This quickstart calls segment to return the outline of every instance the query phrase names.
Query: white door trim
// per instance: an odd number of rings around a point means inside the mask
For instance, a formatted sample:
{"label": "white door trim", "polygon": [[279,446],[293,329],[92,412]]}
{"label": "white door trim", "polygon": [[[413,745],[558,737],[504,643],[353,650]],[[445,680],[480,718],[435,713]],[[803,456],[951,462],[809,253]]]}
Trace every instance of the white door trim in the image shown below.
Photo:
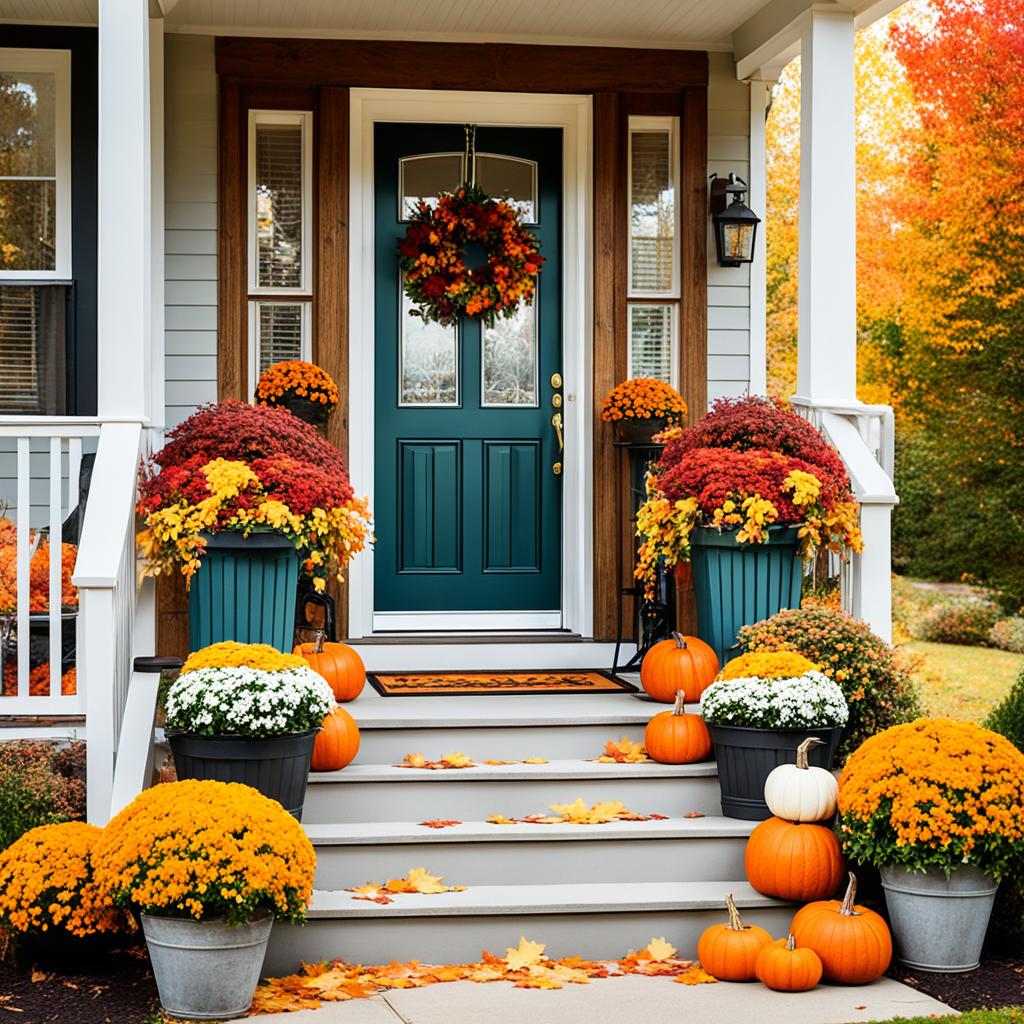
{"label": "white door trim", "polygon": [[[399,122],[561,127],[563,132],[563,364],[566,442],[563,464],[562,628],[586,637],[592,635],[593,551],[592,536],[592,382],[591,221],[592,199],[591,100],[588,96],[416,90],[352,89],[351,94],[349,421],[350,425],[349,470],[356,492],[367,495],[374,509],[374,188],[373,127],[376,122]],[[369,549],[355,558],[349,570],[349,637],[358,638],[374,635],[373,582],[373,553]]]}

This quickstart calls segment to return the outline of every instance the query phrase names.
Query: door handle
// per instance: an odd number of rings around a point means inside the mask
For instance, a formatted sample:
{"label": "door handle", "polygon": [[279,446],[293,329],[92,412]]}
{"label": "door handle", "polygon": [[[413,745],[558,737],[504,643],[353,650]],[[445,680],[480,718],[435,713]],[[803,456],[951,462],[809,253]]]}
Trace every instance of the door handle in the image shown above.
{"label": "door handle", "polygon": [[561,411],[556,411],[551,418],[551,423],[555,430],[558,441],[560,452],[564,451],[563,422]]}

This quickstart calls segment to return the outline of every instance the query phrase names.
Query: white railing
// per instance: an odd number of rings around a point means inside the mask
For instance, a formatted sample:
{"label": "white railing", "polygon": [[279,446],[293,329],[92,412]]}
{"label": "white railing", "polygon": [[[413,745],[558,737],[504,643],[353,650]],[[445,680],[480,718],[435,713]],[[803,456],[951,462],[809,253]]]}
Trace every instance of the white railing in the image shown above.
{"label": "white railing", "polygon": [[[85,708],[85,680],[79,671],[74,693],[62,693],[62,677],[75,632],[82,630],[73,602],[62,608],[63,578],[73,567],[63,565],[63,525],[78,504],[79,476],[84,452],[94,449],[101,430],[98,421],[75,418],[41,420],[37,417],[10,417],[0,423],[0,503],[14,523],[14,565],[10,561],[11,542],[1,539],[0,588],[5,597],[0,613],[0,657],[5,685],[0,703],[0,715],[83,715]],[[38,581],[33,589],[31,567],[45,541],[50,546],[44,586]],[[33,631],[37,634],[35,677],[31,663]],[[49,665],[48,677],[39,679],[43,666]],[[42,662],[40,647],[46,652],[47,660]],[[12,593],[15,599],[13,608],[8,602]],[[32,612],[33,599],[38,611]]]}
{"label": "white railing", "polygon": [[793,399],[797,411],[813,423],[838,450],[850,475],[853,492],[861,506],[860,521],[865,549],[843,564],[839,575],[844,609],[868,623],[877,635],[890,642],[892,636],[891,558],[891,516],[898,499],[893,483],[894,457],[894,421],[892,408],[882,405],[814,403]]}
{"label": "white railing", "polygon": [[109,819],[116,748],[129,687],[133,651],[133,632],[137,587],[135,564],[134,513],[137,471],[143,430],[138,422],[107,422],[102,425],[73,581],[79,589],[80,615],[78,645],[78,674],[84,685],[87,719],[87,813],[89,821],[101,825]]}

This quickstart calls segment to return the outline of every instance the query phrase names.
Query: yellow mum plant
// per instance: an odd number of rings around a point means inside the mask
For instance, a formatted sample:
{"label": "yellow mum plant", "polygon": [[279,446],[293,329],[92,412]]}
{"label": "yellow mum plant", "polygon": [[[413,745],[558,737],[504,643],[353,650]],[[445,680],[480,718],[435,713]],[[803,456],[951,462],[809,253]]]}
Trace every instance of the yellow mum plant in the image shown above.
{"label": "yellow mum plant", "polygon": [[1004,737],[971,723],[923,718],[911,723],[894,726],[867,739],[847,761],[839,781],[840,840],[851,860],[883,866],[900,866],[916,871],[938,866],[949,872],[962,864],[971,864],[998,878],[1024,863],[1024,754]]}
{"label": "yellow mum plant", "polygon": [[784,650],[779,651],[746,653],[730,661],[721,671],[718,678],[728,680],[743,678],[778,679],[798,677],[809,671],[820,670],[821,666],[795,651]]}
{"label": "yellow mum plant", "polygon": [[234,641],[221,641],[207,646],[190,654],[181,670],[181,674],[205,668],[225,668],[248,667],[271,672],[307,667],[307,662],[300,656],[280,652],[274,647],[264,644],[247,644]]}
{"label": "yellow mum plant", "polygon": [[31,934],[61,929],[77,938],[103,932],[129,931],[134,927],[130,916],[116,908],[95,881],[90,856],[102,830],[83,822],[74,821],[33,828],[0,853],[0,926],[7,931]]}
{"label": "yellow mum plant", "polygon": [[266,913],[295,924],[302,921],[311,896],[316,859],[312,846],[300,824],[277,803],[245,785],[204,780],[162,784],[143,792],[111,821],[94,847],[92,859],[96,883],[116,904],[154,915],[200,919],[225,918],[229,924],[242,924]]}

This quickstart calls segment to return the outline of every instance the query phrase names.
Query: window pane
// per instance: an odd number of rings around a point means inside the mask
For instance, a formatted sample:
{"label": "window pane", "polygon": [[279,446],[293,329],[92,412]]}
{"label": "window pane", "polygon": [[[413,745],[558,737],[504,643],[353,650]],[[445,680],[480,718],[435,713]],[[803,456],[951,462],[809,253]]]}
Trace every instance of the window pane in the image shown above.
{"label": "window pane", "polygon": [[403,290],[399,329],[400,337],[400,405],[459,405],[458,354],[458,338],[456,326],[446,327],[409,313],[414,307]]}
{"label": "window pane", "polygon": [[629,304],[629,331],[630,377],[651,377],[672,383],[672,358],[673,324],[676,312],[675,305]]}
{"label": "window pane", "polygon": [[302,359],[304,352],[303,338],[304,330],[304,303],[276,303],[258,302],[257,341],[258,354],[257,376],[274,363],[286,360]]}
{"label": "window pane", "polygon": [[399,161],[399,191],[400,201],[399,220],[408,220],[414,215],[418,202],[422,200],[433,206],[442,192],[451,192],[458,188],[463,179],[462,153],[439,153],[403,158]]}
{"label": "window pane", "polygon": [[482,406],[537,406],[537,370],[536,301],[531,305],[521,304],[512,318],[498,320],[493,327],[484,327],[483,333]]}
{"label": "window pane", "polygon": [[0,176],[54,177],[55,173],[55,74],[44,72],[28,73],[0,71]]}
{"label": "window pane", "polygon": [[255,171],[256,197],[257,286],[271,288],[302,288],[302,238],[303,128],[298,124],[280,125],[258,123],[255,128],[256,138]]}
{"label": "window pane", "polygon": [[0,289],[0,413],[62,415],[66,413],[65,336],[65,286],[4,286]]}
{"label": "window pane", "polygon": [[675,194],[672,170],[671,132],[667,130],[634,132],[631,136],[631,182],[630,213],[632,262],[630,288],[637,291],[670,291],[673,286],[673,262],[675,227]]}
{"label": "window pane", "polygon": [[537,223],[536,162],[528,160],[490,154],[477,154],[476,169],[477,182],[490,195],[497,198],[505,198],[520,214],[525,222]]}
{"label": "window pane", "polygon": [[47,271],[54,270],[56,265],[56,181],[0,180],[0,270],[30,270]]}

